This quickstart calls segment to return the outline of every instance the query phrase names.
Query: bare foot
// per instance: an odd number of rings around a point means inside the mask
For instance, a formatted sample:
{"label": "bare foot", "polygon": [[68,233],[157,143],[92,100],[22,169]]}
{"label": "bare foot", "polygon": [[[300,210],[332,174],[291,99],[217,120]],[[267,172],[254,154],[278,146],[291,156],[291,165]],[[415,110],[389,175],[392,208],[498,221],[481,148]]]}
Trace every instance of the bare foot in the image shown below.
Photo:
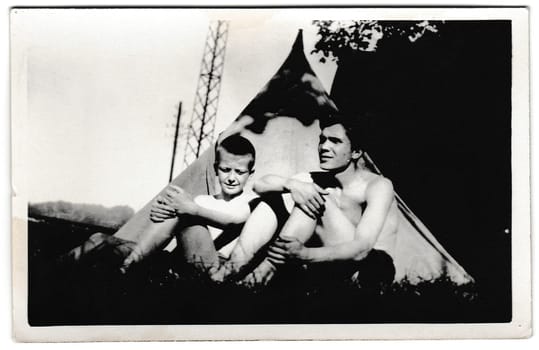
{"label": "bare foot", "polygon": [[207,273],[210,278],[213,282],[221,283],[225,281],[225,277],[227,277],[227,271],[229,267],[225,264],[213,264],[208,268]]}
{"label": "bare foot", "polygon": [[264,259],[258,266],[241,281],[241,283],[249,287],[262,286],[266,286],[272,279],[276,272],[276,268],[271,262],[266,259]]}

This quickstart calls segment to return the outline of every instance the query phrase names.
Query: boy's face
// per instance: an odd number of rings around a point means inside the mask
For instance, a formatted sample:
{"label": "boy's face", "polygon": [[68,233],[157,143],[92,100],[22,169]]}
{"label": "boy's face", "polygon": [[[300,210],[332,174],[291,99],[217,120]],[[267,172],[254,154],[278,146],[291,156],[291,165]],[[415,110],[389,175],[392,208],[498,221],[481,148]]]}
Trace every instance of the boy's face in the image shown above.
{"label": "boy's face", "polygon": [[231,199],[238,195],[240,195],[252,172],[249,166],[253,159],[253,155],[235,155],[230,153],[223,149],[219,149],[218,151],[220,155],[219,162],[216,167],[216,171],[224,199]]}

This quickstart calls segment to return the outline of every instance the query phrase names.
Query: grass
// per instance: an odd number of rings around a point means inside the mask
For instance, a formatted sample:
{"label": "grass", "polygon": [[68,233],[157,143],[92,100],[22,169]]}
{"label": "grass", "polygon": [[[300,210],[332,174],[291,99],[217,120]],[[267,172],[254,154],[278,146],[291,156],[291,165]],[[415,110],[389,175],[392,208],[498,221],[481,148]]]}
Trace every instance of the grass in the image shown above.
{"label": "grass", "polygon": [[378,290],[370,290],[346,281],[325,281],[321,278],[304,279],[302,275],[293,272],[281,272],[268,287],[254,289],[230,283],[215,283],[202,276],[189,276],[175,270],[170,253],[160,252],[124,275],[109,268],[106,263],[74,268],[57,262],[58,257],[83,241],[100,228],[54,219],[42,219],[29,221],[29,323],[34,326],[65,325],[165,324],[318,323],[362,323],[473,322],[480,320],[486,307],[473,284],[456,286],[447,277],[414,285],[405,280]]}

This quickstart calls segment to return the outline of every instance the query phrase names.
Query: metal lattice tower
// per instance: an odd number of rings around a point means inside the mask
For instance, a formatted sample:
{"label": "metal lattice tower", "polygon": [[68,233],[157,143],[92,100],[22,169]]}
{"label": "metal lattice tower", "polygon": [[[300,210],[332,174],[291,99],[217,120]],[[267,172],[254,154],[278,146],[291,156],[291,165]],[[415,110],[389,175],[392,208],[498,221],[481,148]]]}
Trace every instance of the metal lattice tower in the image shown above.
{"label": "metal lattice tower", "polygon": [[187,166],[195,160],[205,150],[212,144],[216,118],[223,69],[225,57],[225,51],[228,33],[228,21],[215,21],[210,23],[202,60],[201,67],[191,119],[188,127],[185,151],[184,156],[184,165]]}

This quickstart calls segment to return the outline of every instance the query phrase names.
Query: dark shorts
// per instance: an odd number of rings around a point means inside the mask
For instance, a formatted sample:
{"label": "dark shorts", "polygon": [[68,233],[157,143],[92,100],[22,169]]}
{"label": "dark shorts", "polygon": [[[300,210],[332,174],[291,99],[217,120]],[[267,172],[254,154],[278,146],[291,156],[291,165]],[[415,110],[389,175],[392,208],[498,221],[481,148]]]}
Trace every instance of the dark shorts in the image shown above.
{"label": "dark shorts", "polygon": [[351,281],[358,284],[361,288],[378,289],[384,286],[390,285],[393,281],[395,276],[395,269],[392,257],[384,251],[380,250],[372,249],[367,256],[367,257],[360,261],[350,261],[319,263],[309,265],[307,269],[308,278],[317,283],[339,283]]}

